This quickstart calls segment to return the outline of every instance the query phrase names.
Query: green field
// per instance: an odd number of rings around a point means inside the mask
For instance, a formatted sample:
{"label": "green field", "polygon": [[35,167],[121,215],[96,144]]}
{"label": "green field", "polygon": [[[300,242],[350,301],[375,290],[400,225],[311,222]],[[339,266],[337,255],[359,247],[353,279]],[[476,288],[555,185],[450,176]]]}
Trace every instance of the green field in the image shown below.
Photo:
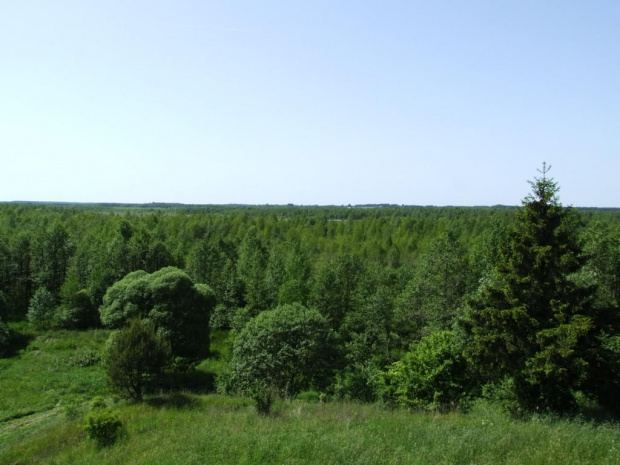
{"label": "green field", "polygon": [[[0,397],[3,418],[0,424],[0,463],[168,464],[237,463],[253,464],[268,463],[374,464],[378,463],[427,464],[495,464],[499,463],[548,464],[620,464],[620,429],[613,425],[537,416],[517,422],[486,402],[476,403],[470,413],[433,414],[391,410],[377,404],[281,402],[276,404],[274,414],[268,417],[257,415],[251,401],[243,398],[185,392],[150,394],[142,404],[118,403],[114,405],[125,425],[122,438],[110,448],[99,448],[88,438],[82,426],[87,402],[92,397],[106,392],[105,377],[100,365],[84,366],[101,347],[108,333],[100,330],[87,332],[55,331],[33,333],[29,344],[14,357],[1,360]],[[220,332],[213,337],[216,356],[199,367],[206,374],[222,366],[226,340]],[[83,401],[82,415],[69,419],[63,407],[63,400],[71,397]]]}

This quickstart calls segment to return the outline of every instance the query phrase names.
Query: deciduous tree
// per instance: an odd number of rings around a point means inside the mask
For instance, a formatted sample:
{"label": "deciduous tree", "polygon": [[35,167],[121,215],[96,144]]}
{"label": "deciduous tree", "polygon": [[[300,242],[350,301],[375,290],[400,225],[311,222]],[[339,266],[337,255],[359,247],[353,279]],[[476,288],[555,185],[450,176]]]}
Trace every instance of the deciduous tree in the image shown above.
{"label": "deciduous tree", "polygon": [[109,288],[103,300],[103,304],[100,309],[101,320],[104,325],[111,328],[120,328],[127,325],[132,319],[138,317],[150,320],[155,326],[159,334],[163,335],[170,344],[173,355],[196,359],[204,358],[209,353],[209,316],[215,305],[215,299],[210,288],[204,284],[194,284],[186,273],[174,267],[167,267],[151,274],[144,271],[137,271],[129,274]]}
{"label": "deciduous tree", "polygon": [[306,308],[299,304],[282,305],[274,310],[264,311],[248,322],[235,340],[231,365],[233,388],[254,397],[259,403],[273,390],[283,396],[293,396],[304,389],[324,386],[328,380],[331,351],[330,331],[328,323],[316,310]]}

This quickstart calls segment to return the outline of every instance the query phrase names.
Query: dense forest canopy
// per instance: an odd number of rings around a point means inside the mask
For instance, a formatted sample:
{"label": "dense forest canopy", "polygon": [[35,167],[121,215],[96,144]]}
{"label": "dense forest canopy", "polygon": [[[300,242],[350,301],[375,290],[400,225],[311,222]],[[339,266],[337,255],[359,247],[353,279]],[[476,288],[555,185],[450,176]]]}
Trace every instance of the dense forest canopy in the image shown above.
{"label": "dense forest canopy", "polygon": [[[313,278],[320,276],[322,265],[338,256],[352,254],[365,264],[388,269],[413,268],[437,238],[448,231],[472,257],[481,253],[490,234],[499,227],[507,227],[513,220],[516,209],[512,207],[439,207],[373,206],[353,207],[248,206],[242,205],[216,206],[85,204],[0,203],[0,290],[3,294],[4,317],[17,318],[24,315],[36,290],[43,287],[51,292],[57,303],[69,301],[82,289],[87,289],[96,306],[100,305],[107,288],[130,272],[140,270],[152,272],[169,265],[188,270],[194,278],[222,291],[221,276],[212,276],[214,263],[226,266],[230,275],[239,275],[238,265],[246,266],[248,250],[244,251],[243,244],[249,231],[253,230],[267,268],[281,268],[290,253],[302,244],[309,272]],[[613,235],[620,229],[620,209],[579,209],[579,218],[586,228],[595,224]],[[481,265],[474,260],[471,264],[475,269]]]}
{"label": "dense forest canopy", "polygon": [[[305,389],[321,389],[336,397],[370,401],[381,399],[406,405],[426,404],[442,408],[454,404],[477,388],[474,378],[484,379],[499,392],[503,383],[517,382],[523,391],[536,375],[551,386],[572,370],[583,378],[592,375],[581,358],[575,359],[581,368],[559,364],[555,379],[529,365],[545,363],[540,338],[551,340],[546,348],[560,346],[566,338],[607,337],[602,347],[590,345],[583,350],[602,354],[596,362],[600,368],[615,356],[616,312],[620,286],[620,209],[565,209],[554,196],[551,206],[572,219],[560,229],[570,240],[571,264],[565,271],[549,261],[559,274],[550,288],[544,271],[540,281],[542,299],[551,294],[546,289],[571,289],[585,317],[571,320],[572,303],[556,304],[567,316],[557,316],[560,310],[549,310],[564,326],[547,325],[547,332],[536,333],[537,321],[530,321],[531,333],[525,355],[513,348],[510,330],[526,326],[510,317],[494,330],[512,356],[496,360],[496,376],[476,374],[469,368],[495,354],[499,339],[485,340],[486,310],[497,307],[513,313],[520,310],[530,267],[540,259],[527,256],[526,251],[553,246],[526,239],[531,224],[547,223],[549,237],[556,237],[556,219],[525,218],[534,198],[528,196],[523,208],[503,207],[312,206],[57,204],[31,203],[0,203],[0,316],[3,321],[27,319],[36,327],[79,329],[103,325],[116,328],[109,316],[113,307],[128,318],[147,318],[181,356],[208,352],[208,331],[204,334],[205,347],[192,335],[196,349],[186,354],[176,341],[194,324],[183,320],[190,313],[205,320],[198,326],[251,334],[243,329],[261,313],[278,308],[309,308],[330,332],[330,350],[315,355],[330,361],[321,380],[298,384]],[[419,371],[438,363],[453,382],[443,388],[427,384],[429,378]],[[186,298],[184,289],[210,297],[187,314],[180,302]],[[148,276],[165,276],[161,303],[149,292]],[[233,375],[220,377],[219,386],[223,392],[244,392]],[[587,389],[603,398],[614,385],[593,386],[575,382],[571,389]],[[521,395],[556,410],[550,392]],[[289,395],[292,386],[275,384],[280,395]],[[562,407],[573,404],[573,390],[567,392]],[[232,359],[232,366],[242,366],[248,360]],[[569,353],[579,345],[563,344]],[[236,343],[249,343],[245,336]],[[239,345],[234,353],[244,353]]]}

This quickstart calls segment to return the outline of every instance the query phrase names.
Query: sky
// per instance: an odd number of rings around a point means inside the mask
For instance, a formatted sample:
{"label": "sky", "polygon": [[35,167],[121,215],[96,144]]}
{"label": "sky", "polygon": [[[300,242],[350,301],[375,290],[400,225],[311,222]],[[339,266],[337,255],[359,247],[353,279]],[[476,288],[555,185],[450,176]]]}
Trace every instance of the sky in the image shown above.
{"label": "sky", "polygon": [[437,1],[297,0],[58,1],[5,0],[0,3],[0,201],[33,201],[218,204],[240,203],[257,204],[336,205],[379,203],[415,205],[519,205],[543,161],[553,166],[549,175],[558,182],[563,205],[620,208],[620,2],[616,0],[488,0]]}

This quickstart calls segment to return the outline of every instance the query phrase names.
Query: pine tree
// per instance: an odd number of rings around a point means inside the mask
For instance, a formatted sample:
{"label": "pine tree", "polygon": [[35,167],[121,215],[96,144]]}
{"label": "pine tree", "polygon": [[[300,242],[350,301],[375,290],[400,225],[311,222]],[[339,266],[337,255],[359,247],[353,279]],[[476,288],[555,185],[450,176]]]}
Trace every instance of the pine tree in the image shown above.
{"label": "pine tree", "polygon": [[106,352],[105,365],[110,385],[121,395],[136,401],[141,401],[146,388],[151,386],[153,382],[157,380],[170,357],[170,347],[167,341],[157,334],[153,324],[144,320],[134,319],[129,326],[112,335]]}
{"label": "pine tree", "polygon": [[596,340],[596,314],[592,305],[593,288],[579,285],[573,278],[583,265],[577,234],[579,223],[575,210],[561,206],[558,196],[559,188],[553,179],[546,177],[550,167],[543,163],[542,177],[530,183],[533,191],[523,201],[507,243],[503,247],[493,275],[482,284],[477,295],[470,303],[469,319],[464,323],[472,339],[466,353],[486,380],[492,382],[510,379],[519,409],[561,412],[575,408],[575,393],[586,380],[588,372],[588,360]]}

